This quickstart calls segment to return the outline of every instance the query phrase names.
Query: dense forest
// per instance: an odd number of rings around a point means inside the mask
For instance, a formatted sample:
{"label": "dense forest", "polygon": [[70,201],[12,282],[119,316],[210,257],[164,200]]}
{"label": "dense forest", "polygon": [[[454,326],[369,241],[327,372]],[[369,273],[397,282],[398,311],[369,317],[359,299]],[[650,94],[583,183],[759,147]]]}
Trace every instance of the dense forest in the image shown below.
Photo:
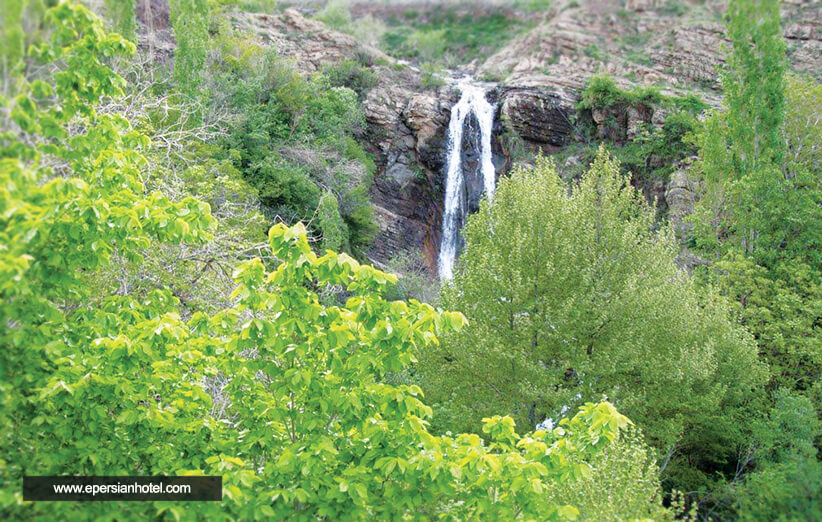
{"label": "dense forest", "polygon": [[[3,0],[0,27],[0,519],[13,520],[822,520],[822,214],[822,10],[816,2],[766,0],[463,0],[306,1],[268,0]],[[222,501],[31,502],[23,497],[23,476],[222,476]]]}

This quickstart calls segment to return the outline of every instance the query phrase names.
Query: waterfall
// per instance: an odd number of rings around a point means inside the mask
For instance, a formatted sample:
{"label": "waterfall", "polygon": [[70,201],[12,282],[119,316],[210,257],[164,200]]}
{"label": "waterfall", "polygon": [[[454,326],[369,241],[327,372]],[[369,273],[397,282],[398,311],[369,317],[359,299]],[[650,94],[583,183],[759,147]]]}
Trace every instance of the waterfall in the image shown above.
{"label": "waterfall", "polygon": [[484,88],[463,81],[458,86],[461,93],[460,99],[452,108],[449,122],[447,143],[446,184],[442,234],[438,265],[440,280],[450,280],[453,275],[453,268],[460,242],[460,230],[468,213],[468,192],[463,162],[463,136],[466,125],[466,119],[473,114],[477,124],[478,136],[470,136],[473,140],[474,152],[479,154],[478,174],[482,177],[481,191],[490,201],[493,197],[496,182],[494,165],[492,161],[491,138],[495,108],[486,100]]}

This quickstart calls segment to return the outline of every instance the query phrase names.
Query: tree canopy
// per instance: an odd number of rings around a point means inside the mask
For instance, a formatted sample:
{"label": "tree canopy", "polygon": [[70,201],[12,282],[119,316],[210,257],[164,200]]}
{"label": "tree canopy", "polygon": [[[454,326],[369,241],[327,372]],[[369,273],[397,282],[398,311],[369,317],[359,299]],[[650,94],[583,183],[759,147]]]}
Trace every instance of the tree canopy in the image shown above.
{"label": "tree canopy", "polygon": [[[463,312],[472,326],[443,340],[439,347],[423,353],[418,367],[423,388],[438,407],[435,426],[469,430],[486,411],[500,411],[513,416],[521,426],[533,426],[547,418],[558,420],[579,403],[606,396],[630,415],[660,450],[674,454],[710,439],[731,445],[742,444],[743,411],[735,409],[749,399],[745,395],[762,383],[767,371],[758,363],[754,344],[747,332],[730,319],[726,302],[708,290],[701,290],[675,262],[677,251],[669,232],[656,226],[653,211],[603,150],[578,185],[568,190],[549,160],[539,160],[534,168],[521,168],[500,183],[493,205],[484,204],[465,226],[466,248],[453,283],[442,290],[442,306]],[[705,456],[727,451],[718,444],[700,449]]]}

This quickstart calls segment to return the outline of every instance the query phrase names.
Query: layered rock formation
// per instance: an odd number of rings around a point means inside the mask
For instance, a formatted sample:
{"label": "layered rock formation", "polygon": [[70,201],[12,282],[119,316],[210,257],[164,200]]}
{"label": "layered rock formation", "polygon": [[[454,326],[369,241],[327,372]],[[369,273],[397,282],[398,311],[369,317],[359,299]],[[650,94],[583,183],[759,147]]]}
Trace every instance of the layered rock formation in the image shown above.
{"label": "layered rock formation", "polygon": [[[641,84],[656,84],[672,94],[697,91],[710,102],[718,102],[717,68],[724,62],[724,45],[730,43],[725,39],[721,17],[727,5],[725,0],[692,1],[648,0],[602,0],[592,1],[562,0],[553,4],[537,27],[511,42],[479,67],[479,74],[497,78],[509,86],[548,86],[578,90],[593,73],[606,72],[614,76],[620,85]],[[822,78],[822,3],[815,0],[786,0],[782,6],[783,27],[788,47],[788,55],[795,70]]]}
{"label": "layered rock formation", "polygon": [[[503,173],[510,163],[499,136],[514,134],[531,149],[552,153],[578,139],[576,103],[588,77],[603,71],[612,75],[620,87],[652,83],[671,95],[696,92],[709,104],[720,105],[716,69],[723,61],[722,1],[616,0],[560,0],[544,13],[542,22],[483,62],[453,75],[472,73],[477,77],[498,82],[490,91],[497,108],[494,145],[495,163]],[[422,88],[420,71],[412,65],[399,62],[290,8],[272,15],[242,13],[232,16],[234,26],[257,36],[307,73],[354,57],[370,63],[380,83],[365,94],[363,106],[368,127],[361,138],[377,159],[378,171],[372,192],[380,231],[370,257],[382,263],[401,250],[417,253],[432,273],[436,266],[441,223],[444,185],[445,132],[457,93],[452,86]],[[783,4],[783,24],[793,69],[815,75],[822,75],[822,3],[810,0],[786,0]],[[663,114],[632,107],[617,114],[594,111],[590,116],[601,137],[621,144],[634,138],[643,123],[661,123]],[[677,173],[669,184],[645,188],[670,210],[672,218],[679,227],[693,199],[686,173]]]}

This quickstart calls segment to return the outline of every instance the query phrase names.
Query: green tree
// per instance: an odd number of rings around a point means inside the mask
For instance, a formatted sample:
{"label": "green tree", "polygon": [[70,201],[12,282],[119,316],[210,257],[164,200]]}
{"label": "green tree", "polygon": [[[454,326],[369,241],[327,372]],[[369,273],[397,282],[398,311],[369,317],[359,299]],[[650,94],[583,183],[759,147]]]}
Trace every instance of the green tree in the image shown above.
{"label": "green tree", "polygon": [[[89,442],[104,440],[111,416],[103,407],[86,409],[84,416],[42,415],[53,406],[49,396],[57,389],[66,389],[65,381],[55,381],[53,390],[46,389],[50,377],[68,368],[79,368],[78,344],[94,351],[80,332],[89,308],[115,319],[106,335],[115,335],[121,318],[129,316],[133,300],[112,298],[95,308],[95,291],[86,275],[109,263],[114,255],[136,260],[150,241],[197,242],[208,238],[211,220],[207,205],[191,197],[172,202],[160,193],[145,193],[141,171],[148,140],[117,114],[96,112],[95,106],[102,100],[121,95],[124,83],[107,64],[106,59],[133,52],[135,46],[117,35],[105,32],[100,20],[80,4],[59,3],[45,13],[43,29],[26,44],[25,53],[37,67],[12,68],[14,92],[0,99],[3,115],[0,142],[0,345],[4,347],[0,356],[1,419],[0,502],[4,507],[17,502],[20,475],[49,470],[76,471],[56,464],[79,456],[76,466],[95,456],[89,450]],[[89,420],[88,435],[80,437],[78,420]],[[87,384],[95,384],[95,373],[84,373]],[[81,452],[57,451],[69,443]]]}
{"label": "green tree", "polygon": [[441,304],[466,314],[471,326],[431,350],[421,352],[418,370],[425,393],[438,408],[434,424],[439,428],[470,429],[490,410],[513,415],[520,425],[533,425],[546,418],[558,419],[580,402],[606,395],[633,417],[651,441],[675,464],[698,452],[706,470],[734,459],[744,443],[747,412],[738,409],[765,377],[749,335],[729,319],[725,302],[712,293],[699,291],[687,274],[675,265],[676,247],[668,231],[655,231],[654,211],[619,172],[618,165],[602,150],[590,170],[569,193],[550,161],[539,160],[535,169],[521,169],[500,182],[493,205],[483,204],[465,227],[466,246],[453,282],[443,289]]}
{"label": "green tree", "polygon": [[197,92],[203,83],[206,62],[209,45],[208,27],[209,21],[209,8],[207,0],[170,0],[170,16],[177,47],[175,52],[174,77],[177,84],[190,94]]}
{"label": "green tree", "polygon": [[694,235],[698,251],[714,264],[702,274],[733,300],[739,318],[755,335],[762,358],[770,364],[773,387],[807,390],[822,376],[822,336],[820,332],[822,304],[822,179],[820,175],[822,140],[816,120],[822,108],[822,87],[814,81],[785,75],[784,44],[779,26],[777,1],[732,2],[728,15],[729,34],[733,44],[722,84],[727,99],[724,109],[710,116],[698,138],[702,160],[699,168],[708,185],[696,209]]}
{"label": "green tree", "polygon": [[757,454],[758,464],[756,471],[747,475],[744,480],[730,487],[731,511],[743,520],[816,520],[822,517],[822,463],[818,459],[814,441],[820,432],[820,424],[813,404],[807,397],[779,389],[774,395],[774,405],[769,416],[759,427]]}
{"label": "green tree", "polygon": [[[709,191],[703,199],[696,237],[698,246],[704,250],[721,253],[733,248],[750,255],[756,262],[771,266],[785,257],[819,264],[820,228],[819,221],[821,196],[819,177],[801,160],[813,154],[802,144],[813,138],[814,132],[805,137],[797,125],[806,131],[808,126],[791,105],[791,121],[786,123],[786,86],[812,94],[807,100],[790,100],[798,106],[814,110],[812,91],[795,80],[786,83],[785,47],[779,21],[778,0],[742,1],[732,2],[727,15],[729,36],[733,45],[722,80],[725,103],[724,110],[715,112],[707,121],[699,138],[702,174],[708,182]],[[788,152],[789,140],[793,151]]]}
{"label": "green tree", "polygon": [[822,145],[816,120],[822,109],[822,87],[813,81],[786,75],[785,46],[780,28],[778,2],[774,0],[748,1],[732,1],[727,16],[728,32],[732,45],[722,82],[726,105],[708,118],[698,138],[702,160],[699,166],[708,188],[697,205],[694,234],[696,247],[709,263],[697,271],[698,276],[731,299],[736,317],[755,337],[761,359],[771,367],[769,390],[778,390],[771,396],[770,421],[752,434],[748,449],[726,491],[706,500],[722,516],[738,516],[743,519],[818,519],[819,466],[812,443],[819,433],[810,399],[820,390],[818,383],[822,372],[822,254],[822,181],[818,151]]}

